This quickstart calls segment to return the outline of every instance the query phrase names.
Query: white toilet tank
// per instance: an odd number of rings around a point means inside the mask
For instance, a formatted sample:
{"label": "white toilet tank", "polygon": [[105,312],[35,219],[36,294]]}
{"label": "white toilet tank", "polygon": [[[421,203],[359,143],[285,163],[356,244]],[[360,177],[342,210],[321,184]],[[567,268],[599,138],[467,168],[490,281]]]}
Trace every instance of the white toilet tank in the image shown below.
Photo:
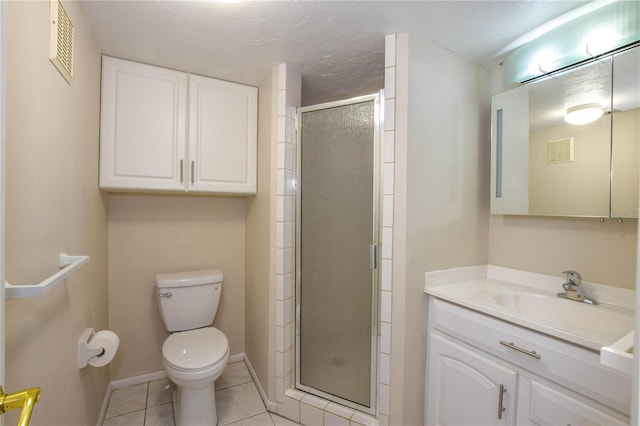
{"label": "white toilet tank", "polygon": [[156,275],[156,292],[161,315],[166,328],[169,332],[190,330],[208,326],[212,324],[219,304],[223,278],[223,273],[217,269],[172,273],[163,273]]}

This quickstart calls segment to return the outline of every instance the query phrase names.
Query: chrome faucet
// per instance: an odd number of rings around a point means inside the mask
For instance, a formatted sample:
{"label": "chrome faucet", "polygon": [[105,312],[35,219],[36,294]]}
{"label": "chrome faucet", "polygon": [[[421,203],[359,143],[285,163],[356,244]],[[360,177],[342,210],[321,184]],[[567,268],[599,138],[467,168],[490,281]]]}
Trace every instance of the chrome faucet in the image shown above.
{"label": "chrome faucet", "polygon": [[565,291],[556,295],[559,297],[571,300],[594,305],[599,303],[590,297],[589,297],[582,286],[582,278],[578,272],[570,270],[562,272],[564,273],[566,278],[566,282],[562,286]]}

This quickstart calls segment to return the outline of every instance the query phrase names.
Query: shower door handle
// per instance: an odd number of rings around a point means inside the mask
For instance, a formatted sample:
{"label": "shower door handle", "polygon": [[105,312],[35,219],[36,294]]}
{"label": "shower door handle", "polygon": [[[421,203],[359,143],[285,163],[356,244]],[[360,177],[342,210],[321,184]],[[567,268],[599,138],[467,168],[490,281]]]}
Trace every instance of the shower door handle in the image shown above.
{"label": "shower door handle", "polygon": [[377,267],[377,244],[373,244],[369,246],[370,262],[370,269],[374,271]]}

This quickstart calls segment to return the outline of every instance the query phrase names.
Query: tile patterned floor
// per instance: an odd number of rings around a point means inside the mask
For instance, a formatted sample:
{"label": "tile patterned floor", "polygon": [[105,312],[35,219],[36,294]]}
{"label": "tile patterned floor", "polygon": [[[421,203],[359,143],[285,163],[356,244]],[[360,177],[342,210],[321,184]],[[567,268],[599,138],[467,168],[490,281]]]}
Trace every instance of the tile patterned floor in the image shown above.
{"label": "tile patterned floor", "polygon": [[[267,411],[247,369],[243,361],[227,365],[223,374],[216,382],[216,401],[218,413],[218,425],[241,426],[289,426],[297,424]],[[175,388],[168,378],[114,390],[111,394],[103,426],[174,426],[172,401],[172,393]]]}

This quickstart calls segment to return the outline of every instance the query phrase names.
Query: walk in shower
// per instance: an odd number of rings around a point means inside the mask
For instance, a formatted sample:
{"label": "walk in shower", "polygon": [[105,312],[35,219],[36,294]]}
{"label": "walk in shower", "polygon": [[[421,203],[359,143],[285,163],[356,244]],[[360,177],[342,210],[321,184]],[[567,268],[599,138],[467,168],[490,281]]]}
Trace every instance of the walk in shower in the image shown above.
{"label": "walk in shower", "polygon": [[378,318],[378,255],[377,251],[379,187],[379,94],[336,102],[298,109],[298,136],[296,260],[296,387],[304,391],[375,415]]}

